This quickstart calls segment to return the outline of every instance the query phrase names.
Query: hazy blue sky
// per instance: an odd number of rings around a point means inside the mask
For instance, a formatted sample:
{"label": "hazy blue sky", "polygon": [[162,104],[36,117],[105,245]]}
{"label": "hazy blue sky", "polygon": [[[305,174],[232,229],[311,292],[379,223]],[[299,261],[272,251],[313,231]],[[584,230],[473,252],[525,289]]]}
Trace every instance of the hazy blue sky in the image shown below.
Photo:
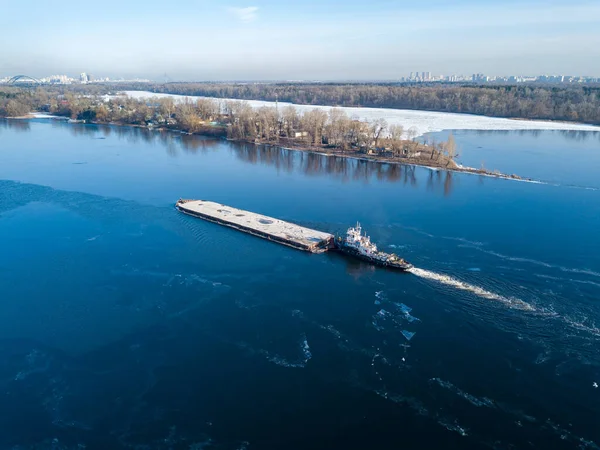
{"label": "hazy blue sky", "polygon": [[84,71],[99,76],[135,76],[162,79],[166,72],[172,80],[292,79],[395,79],[414,71],[429,71],[439,74],[483,72],[489,74],[533,74],[552,73],[600,76],[600,1],[524,1],[502,0],[493,2],[466,0],[445,1],[325,0],[286,1],[282,0],[250,0],[246,2],[227,2],[196,0],[104,0],[96,1],[0,0],[0,76],[22,73],[35,76],[63,73],[74,75]]}

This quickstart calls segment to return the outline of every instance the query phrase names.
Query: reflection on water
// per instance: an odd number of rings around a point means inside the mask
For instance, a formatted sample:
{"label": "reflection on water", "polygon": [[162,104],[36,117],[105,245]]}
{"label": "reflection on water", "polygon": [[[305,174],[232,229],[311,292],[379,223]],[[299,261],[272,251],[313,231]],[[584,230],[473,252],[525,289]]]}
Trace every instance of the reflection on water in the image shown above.
{"label": "reflection on water", "polygon": [[0,130],[3,128],[7,128],[16,131],[20,131],[25,132],[30,131],[30,121],[26,120],[18,119],[0,119]]}
{"label": "reflection on water", "polygon": [[[326,176],[335,177],[344,181],[362,181],[367,183],[372,180],[401,184],[414,187],[418,186],[418,173],[422,176],[427,172],[417,170],[416,166],[408,165],[381,163],[367,160],[298,151],[275,146],[229,142],[225,148],[234,153],[239,160],[253,165],[258,164],[275,167],[277,170],[289,173],[300,173],[310,176]],[[64,128],[77,137],[88,137],[94,139],[106,139],[115,137],[133,145],[141,142],[152,145],[163,147],[168,155],[175,158],[181,153],[194,154],[223,149],[223,140],[168,131],[150,130],[146,128],[138,127],[108,125],[70,124],[63,121],[53,121],[52,125],[57,128]],[[440,170],[432,170],[427,173],[426,185],[429,191],[442,191],[446,196],[452,192],[453,177],[451,172]],[[6,127],[22,131],[30,131],[30,121],[18,120],[0,121]]]}
{"label": "reflection on water", "polygon": [[[273,167],[289,173],[296,172],[311,176],[332,176],[347,180],[368,182],[374,177],[379,181],[392,182],[417,187],[417,171],[415,166],[407,165],[378,163],[373,161],[297,151],[275,146],[230,142],[228,147],[241,161],[251,164],[260,164]],[[109,125],[86,125],[55,122],[56,127],[67,127],[74,136],[89,136],[93,138],[106,138],[115,136],[132,144],[142,142],[164,147],[168,155],[176,158],[180,152],[191,154],[217,150],[224,141],[217,139],[165,131],[157,131],[139,127],[124,127]],[[428,176],[427,187],[433,191],[442,189],[446,196],[452,192],[452,173],[445,171],[431,171]]]}
{"label": "reflection on water", "polygon": [[374,265],[362,262],[359,260],[355,260],[351,258],[345,258],[345,256],[341,254],[333,255],[346,259],[345,264],[346,273],[350,275],[355,280],[362,278],[367,278],[371,276],[375,273],[376,269]]}
{"label": "reflection on water", "polygon": [[600,140],[600,132],[594,131],[572,130],[471,130],[473,131],[466,130],[470,133],[473,133],[478,136],[486,136],[490,135],[503,136],[511,136],[532,137],[537,138],[548,135],[548,133],[555,133],[568,140],[579,141],[585,141]]}
{"label": "reflection on water", "polygon": [[[539,131],[531,130],[509,131],[476,131],[460,130],[452,132],[456,140],[458,151],[457,162],[470,167],[484,167],[489,170],[497,170],[503,173],[515,174],[552,184],[567,185],[580,188],[600,189],[597,174],[600,169],[600,132],[580,131]],[[427,139],[441,141],[446,140],[451,131],[428,134]]]}
{"label": "reflection on water", "polygon": [[199,151],[214,150],[221,141],[219,139],[188,135],[175,132],[159,130],[152,130],[142,127],[107,125],[94,125],[72,124],[61,122],[53,122],[55,127],[67,127],[71,134],[75,136],[87,136],[96,139],[105,139],[111,137],[116,137],[131,144],[144,143],[164,146],[168,154],[175,157],[181,151],[189,153],[195,153]]}
{"label": "reflection on water", "polygon": [[[230,147],[239,159],[250,164],[261,164],[275,167],[279,170],[290,172],[298,172],[311,176],[321,176],[326,175],[340,178],[349,181],[368,181],[375,177],[378,181],[397,182],[416,187],[418,183],[416,166],[408,165],[382,163],[360,159],[350,158],[298,151],[272,146],[258,146],[250,144],[235,144]],[[436,183],[431,184],[433,188]],[[451,176],[448,182],[451,183]]]}
{"label": "reflection on water", "polygon": [[[424,171],[418,171],[416,166],[408,165],[379,163],[372,161],[296,151],[278,147],[268,146],[257,146],[249,144],[236,144],[231,147],[240,160],[253,164],[262,164],[275,167],[279,170],[290,172],[296,171],[311,176],[331,176],[347,180],[368,182],[374,177],[379,181],[392,182],[414,187],[418,187],[418,180],[417,173],[423,175]],[[441,170],[429,170],[427,174],[426,185],[429,191],[443,191],[444,195],[451,195],[454,178],[452,172]]]}
{"label": "reflection on water", "polygon": [[[453,177],[453,173],[449,171],[430,171],[427,181],[427,188],[430,190],[438,190],[443,185],[443,191],[445,196],[449,196],[452,191]],[[483,176],[479,178],[483,181]]]}

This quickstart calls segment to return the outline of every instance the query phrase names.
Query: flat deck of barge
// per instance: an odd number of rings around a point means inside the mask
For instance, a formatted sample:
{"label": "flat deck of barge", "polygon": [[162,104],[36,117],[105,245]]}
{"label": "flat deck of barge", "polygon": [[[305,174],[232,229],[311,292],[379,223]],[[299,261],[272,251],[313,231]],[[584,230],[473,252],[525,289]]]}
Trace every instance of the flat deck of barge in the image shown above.
{"label": "flat deck of barge", "polygon": [[226,226],[260,237],[298,249],[315,253],[326,251],[334,246],[334,235],[311,229],[270,217],[209,201],[199,200],[179,200],[176,204],[177,209],[186,214]]}

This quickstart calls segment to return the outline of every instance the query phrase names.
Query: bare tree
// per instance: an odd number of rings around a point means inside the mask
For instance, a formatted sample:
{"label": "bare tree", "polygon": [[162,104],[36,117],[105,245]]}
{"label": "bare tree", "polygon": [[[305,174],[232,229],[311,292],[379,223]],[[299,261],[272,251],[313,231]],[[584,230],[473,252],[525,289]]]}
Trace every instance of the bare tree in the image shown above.
{"label": "bare tree", "polygon": [[448,139],[445,144],[445,150],[447,155],[449,159],[448,164],[456,158],[457,154],[456,143],[453,134],[451,133],[448,138]]}
{"label": "bare tree", "polygon": [[16,117],[23,116],[30,112],[28,105],[15,100],[10,99],[7,103],[5,107],[5,112],[8,117]]}
{"label": "bare tree", "polygon": [[158,99],[158,111],[166,125],[168,124],[175,110],[175,107],[173,99],[168,97]]}
{"label": "bare tree", "polygon": [[370,143],[370,137],[369,128],[368,123],[359,121],[356,117],[350,120],[348,132],[347,141],[349,145],[358,147],[360,149],[367,148]]}
{"label": "bare tree", "polygon": [[259,129],[258,134],[259,138],[263,138],[267,141],[278,140],[279,136],[278,135],[279,126],[278,128],[278,119],[276,109],[272,107],[261,107],[258,111],[256,118]]}
{"label": "bare tree", "polygon": [[197,111],[194,103],[187,101],[183,103],[178,103],[175,108],[176,108],[176,115],[177,121],[182,128],[190,133],[194,133],[200,130],[201,124],[201,120],[197,113]]}
{"label": "bare tree", "polygon": [[408,139],[414,141],[418,133],[418,132],[417,128],[413,126],[408,129],[407,134]]}
{"label": "bare tree", "polygon": [[247,102],[241,102],[237,105],[238,107],[236,112],[238,117],[237,118],[239,125],[240,135],[239,139],[255,140],[257,136],[257,123],[254,110]]}
{"label": "bare tree", "polygon": [[380,118],[375,120],[370,126],[370,130],[372,139],[372,142],[375,147],[378,147],[379,140],[382,134],[386,129],[388,125],[385,119]]}
{"label": "bare tree", "polygon": [[329,111],[329,120],[325,129],[325,136],[329,145],[332,145],[338,147],[345,147],[346,142],[344,138],[348,131],[350,121],[346,113],[342,110],[334,108]]}
{"label": "bare tree", "polygon": [[199,116],[202,120],[206,120],[210,121],[217,117],[219,113],[219,106],[216,101],[211,99],[207,99],[201,98],[196,101],[196,106]]}
{"label": "bare tree", "polygon": [[303,115],[301,120],[302,126],[308,133],[311,139],[312,143],[316,146],[321,145],[322,141],[323,133],[326,122],[328,117],[326,112],[321,109],[315,109],[307,112]]}
{"label": "bare tree", "polygon": [[300,120],[296,108],[290,105],[285,107],[282,111],[282,115],[283,125],[285,133],[288,138],[293,138],[294,136],[293,134],[299,125]]}
{"label": "bare tree", "polygon": [[404,147],[402,140],[404,132],[403,126],[397,124],[393,124],[388,127],[389,144],[391,148],[394,155],[399,157]]}

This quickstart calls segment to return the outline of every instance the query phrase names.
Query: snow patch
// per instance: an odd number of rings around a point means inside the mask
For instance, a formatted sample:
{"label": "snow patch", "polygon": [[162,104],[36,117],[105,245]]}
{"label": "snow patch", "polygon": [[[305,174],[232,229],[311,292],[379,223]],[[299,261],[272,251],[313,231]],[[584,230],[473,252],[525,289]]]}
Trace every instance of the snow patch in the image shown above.
{"label": "snow patch", "polygon": [[[403,125],[406,134],[410,128],[416,132],[416,137],[428,133],[446,130],[559,130],[600,131],[600,127],[591,125],[543,121],[519,120],[464,114],[411,110],[358,107],[336,107],[335,109],[343,110],[351,117],[355,117],[363,121],[373,121],[377,119],[384,119],[390,124]],[[170,97],[179,102],[190,101],[205,97],[186,96],[169,94],[160,94],[144,91],[125,91],[123,94],[135,99],[159,98]],[[279,101],[279,107],[294,106],[300,114],[315,109],[328,111],[335,108],[330,106],[314,105],[297,105]],[[259,108],[264,106],[275,107],[275,102],[252,100],[245,101],[254,108]],[[241,101],[233,99],[211,98],[221,102],[230,101]]]}

